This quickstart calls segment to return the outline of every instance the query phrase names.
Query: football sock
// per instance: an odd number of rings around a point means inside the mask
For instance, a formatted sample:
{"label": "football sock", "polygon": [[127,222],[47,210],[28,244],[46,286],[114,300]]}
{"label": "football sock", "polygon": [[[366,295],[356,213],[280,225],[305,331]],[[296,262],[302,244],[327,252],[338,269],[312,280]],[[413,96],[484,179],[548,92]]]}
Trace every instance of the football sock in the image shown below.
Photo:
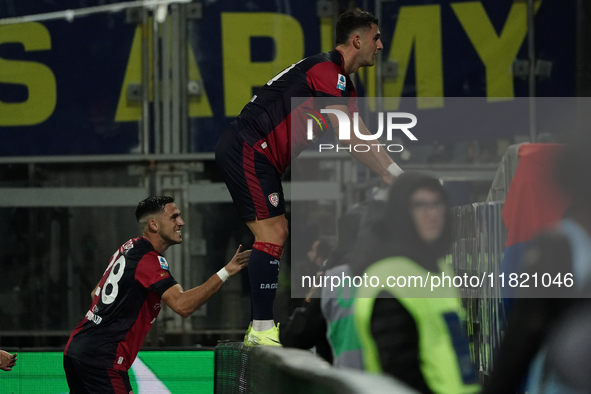
{"label": "football sock", "polygon": [[273,320],[273,306],[278,282],[279,266],[279,260],[281,256],[283,248],[280,246],[264,242],[255,242],[249,259],[249,278],[251,289],[252,313],[253,320]]}
{"label": "football sock", "polygon": [[256,320],[254,321],[253,322],[252,329],[259,332],[266,331],[274,327],[275,326],[274,321],[275,320]]}

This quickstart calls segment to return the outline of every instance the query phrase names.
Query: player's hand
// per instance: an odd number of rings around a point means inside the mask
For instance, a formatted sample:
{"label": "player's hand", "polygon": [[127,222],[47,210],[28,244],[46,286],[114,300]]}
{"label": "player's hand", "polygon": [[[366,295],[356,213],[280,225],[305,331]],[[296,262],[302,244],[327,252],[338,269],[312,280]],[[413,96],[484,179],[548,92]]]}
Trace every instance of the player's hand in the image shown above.
{"label": "player's hand", "polygon": [[229,263],[225,266],[226,270],[231,277],[248,265],[249,257],[252,251],[250,250],[243,251],[242,245],[239,246],[235,254]]}
{"label": "player's hand", "polygon": [[12,369],[16,364],[17,358],[17,354],[12,355],[6,351],[0,350],[0,369],[6,371],[11,371]]}

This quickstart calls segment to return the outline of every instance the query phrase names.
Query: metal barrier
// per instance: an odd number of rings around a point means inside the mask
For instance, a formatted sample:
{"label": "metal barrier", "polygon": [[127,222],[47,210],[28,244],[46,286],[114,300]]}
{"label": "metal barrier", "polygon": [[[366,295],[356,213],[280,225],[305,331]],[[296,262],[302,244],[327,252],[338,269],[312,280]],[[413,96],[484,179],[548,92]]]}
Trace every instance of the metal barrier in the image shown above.
{"label": "metal barrier", "polygon": [[286,394],[307,392],[317,394],[357,394],[370,392],[376,394],[411,394],[416,392],[393,378],[385,376],[371,375],[355,370],[333,368],[326,362],[309,352],[296,349],[263,346],[253,347],[246,347],[243,343],[237,342],[219,344],[215,349],[215,394],[272,394],[279,393]]}
{"label": "metal barrier", "polygon": [[[477,203],[453,208],[453,234],[452,257],[455,274],[481,277],[484,273],[498,279],[506,238],[506,231],[501,215],[504,202],[491,202],[489,203]],[[502,333],[506,319],[503,301],[498,283],[494,280],[482,287],[471,289],[462,289],[462,296],[467,314],[467,326],[473,357],[484,381],[493,369],[493,360],[502,339]]]}
{"label": "metal barrier", "polygon": [[[217,176],[212,153],[176,155],[117,155],[34,157],[0,157],[0,169],[12,175],[0,182],[0,217],[12,224],[5,229],[0,256],[0,266],[5,274],[0,281],[0,338],[25,336],[66,338],[84,314],[90,301],[88,294],[101,276],[110,255],[124,240],[139,235],[132,210],[142,198],[152,194],[174,194],[187,222],[183,234],[191,241],[167,250],[167,258],[174,263],[174,276],[186,287],[197,286],[217,271],[226,258],[226,254],[233,252],[243,233],[250,234],[236,214],[226,187]],[[306,182],[286,181],[284,187],[287,201],[317,204],[316,211],[322,210],[336,218],[342,209],[355,201],[353,186],[360,182],[355,171],[356,162],[347,153],[322,155],[305,153],[300,157],[318,168],[318,179]],[[206,306],[191,318],[183,320],[171,311],[165,310],[154,326],[152,343],[158,343],[160,336],[166,334],[207,334],[215,331],[225,335],[231,329],[240,334],[251,316],[242,316],[249,301],[240,278],[228,283],[213,302],[221,304]],[[437,167],[437,175],[445,179],[456,179],[460,174],[465,180],[492,179],[494,172],[491,166],[474,167],[451,165]],[[334,234],[337,219],[322,223]],[[52,346],[60,342],[42,340],[35,346]],[[29,310],[40,311],[36,320],[27,319]],[[225,240],[231,245],[212,244],[211,238]],[[435,170],[432,166],[409,166],[409,169]],[[48,308],[53,303],[64,305],[62,309]],[[34,345],[14,342],[12,346],[30,346]],[[211,251],[217,251],[220,256],[214,256]]]}

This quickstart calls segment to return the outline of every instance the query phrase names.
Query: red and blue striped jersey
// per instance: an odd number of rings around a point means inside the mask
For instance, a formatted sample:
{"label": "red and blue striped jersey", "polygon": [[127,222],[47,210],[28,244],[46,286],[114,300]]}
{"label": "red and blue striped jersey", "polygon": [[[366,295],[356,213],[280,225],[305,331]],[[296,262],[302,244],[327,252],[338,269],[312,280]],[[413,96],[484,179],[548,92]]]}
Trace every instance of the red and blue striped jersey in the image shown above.
{"label": "red and blue striped jersey", "polygon": [[90,309],[71,335],[65,349],[64,354],[88,365],[100,368],[111,368],[126,371],[131,367],[146,336],[161,309],[162,302],[161,297],[164,292],[177,283],[170,273],[166,259],[154,249],[152,245],[146,238],[140,237],[129,240],[112,256],[95,293]]}
{"label": "red and blue striped jersey", "polygon": [[[243,140],[257,151],[264,154],[279,172],[283,173],[293,158],[314,142],[307,139],[307,118],[304,107],[315,105],[309,100],[292,111],[292,98],[322,98],[323,107],[331,104],[331,98],[347,97],[349,110],[357,112],[356,93],[350,78],[345,74],[343,57],[339,51],[335,50],[306,58],[284,70],[266,83],[243,109],[237,119],[233,122],[233,126],[240,134]],[[343,104],[340,100],[334,104]]]}

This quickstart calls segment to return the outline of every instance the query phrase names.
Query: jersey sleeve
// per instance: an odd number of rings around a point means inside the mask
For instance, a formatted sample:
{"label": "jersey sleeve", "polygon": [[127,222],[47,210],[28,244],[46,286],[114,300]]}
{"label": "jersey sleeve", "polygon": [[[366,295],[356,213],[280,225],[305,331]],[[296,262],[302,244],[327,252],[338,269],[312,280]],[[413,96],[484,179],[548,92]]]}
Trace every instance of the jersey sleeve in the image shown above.
{"label": "jersey sleeve", "polygon": [[313,90],[316,97],[322,97],[322,106],[339,105],[344,105],[344,98],[348,98],[347,105],[350,112],[358,112],[357,101],[357,96],[352,81],[349,77],[342,74],[342,70],[335,63],[329,62],[324,62],[316,65],[308,71],[308,83]]}
{"label": "jersey sleeve", "polygon": [[164,257],[159,255],[155,251],[145,254],[138,264],[135,275],[135,279],[144,287],[157,293],[161,297],[163,293],[171,287],[178,283],[172,276],[169,270],[168,263]]}

